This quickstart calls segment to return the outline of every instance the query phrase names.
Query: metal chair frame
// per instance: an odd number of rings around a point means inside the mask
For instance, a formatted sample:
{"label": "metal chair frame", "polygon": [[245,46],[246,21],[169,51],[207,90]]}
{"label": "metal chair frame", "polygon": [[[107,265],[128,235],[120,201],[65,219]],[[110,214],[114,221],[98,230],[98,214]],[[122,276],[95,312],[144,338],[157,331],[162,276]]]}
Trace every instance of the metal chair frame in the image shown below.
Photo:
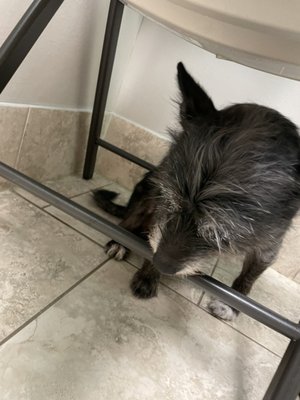
{"label": "metal chair frame", "polygon": [[[295,323],[216,280],[208,275],[190,277],[189,279],[201,287],[233,307],[274,330],[289,338],[290,342],[265,395],[263,400],[295,400],[300,391],[300,324]],[[101,131],[114,60],[122,19],[124,4],[119,0],[111,0],[108,15],[93,109],[83,175],[84,180],[92,178],[95,166],[97,151],[100,146],[149,170],[155,168],[151,164],[111,144],[100,138]],[[88,225],[117,241],[147,259],[152,260],[152,252],[146,243],[131,233],[79,205],[58,193],[5,164],[0,161],[0,175],[8,180]],[[0,49],[0,93],[1,93],[36,41],[63,2],[63,0],[34,0],[31,5],[8,37]]]}

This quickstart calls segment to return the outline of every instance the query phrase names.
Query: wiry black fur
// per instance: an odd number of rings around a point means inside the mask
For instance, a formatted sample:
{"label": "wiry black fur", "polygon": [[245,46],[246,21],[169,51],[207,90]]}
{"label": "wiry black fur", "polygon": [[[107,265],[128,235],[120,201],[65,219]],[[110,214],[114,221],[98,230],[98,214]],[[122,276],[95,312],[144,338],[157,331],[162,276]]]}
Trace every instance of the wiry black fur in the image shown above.
{"label": "wiry black fur", "polygon": [[119,218],[124,218],[126,214],[127,208],[127,207],[113,203],[113,201],[117,196],[118,198],[118,193],[111,191],[103,189],[97,189],[93,191],[94,198],[97,203],[99,206],[101,208],[108,213],[115,216]]}
{"label": "wiry black fur", "polygon": [[[112,200],[117,197],[118,194],[104,189],[100,190],[96,190],[93,192],[95,200],[101,208],[110,214],[122,219],[119,225],[146,240],[147,240],[150,225],[151,226],[153,217],[155,204],[152,197],[153,183],[151,180],[152,172],[148,172],[144,177],[136,186],[126,206],[122,206],[115,204]],[[105,250],[109,256],[119,259],[126,258],[130,251],[112,240],[106,244]]]}
{"label": "wiry black fur", "polygon": [[[300,205],[300,141],[296,125],[274,110],[254,104],[240,104],[217,110],[205,92],[186,71],[183,64],[178,63],[178,81],[182,97],[180,105],[180,119],[182,131],[172,132],[173,142],[166,156],[154,172],[149,174],[137,185],[124,214],[123,226],[143,236],[149,236],[154,250],[154,264],[157,269],[147,263],[134,279],[132,285],[133,292],[140,297],[151,297],[156,291],[160,272],[171,274],[184,273],[188,274],[196,271],[203,260],[220,252],[242,253],[246,256],[242,273],[234,282],[233,288],[247,295],[256,278],[274,261],[283,237]],[[99,203],[109,211],[108,203],[114,204],[104,195]],[[148,281],[153,271],[153,280]]]}

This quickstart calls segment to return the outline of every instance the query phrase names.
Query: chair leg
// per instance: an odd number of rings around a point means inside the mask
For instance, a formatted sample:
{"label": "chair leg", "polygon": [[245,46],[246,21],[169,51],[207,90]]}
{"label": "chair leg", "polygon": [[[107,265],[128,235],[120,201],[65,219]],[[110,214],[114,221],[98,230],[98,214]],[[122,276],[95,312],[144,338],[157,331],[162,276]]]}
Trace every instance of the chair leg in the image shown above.
{"label": "chair leg", "polygon": [[274,376],[268,389],[265,395],[263,400],[296,400],[298,395],[300,392],[300,340],[294,341],[292,339],[289,345]]}
{"label": "chair leg", "polygon": [[111,0],[108,15],[100,65],[96,90],[91,121],[83,175],[83,179],[91,179],[94,172],[98,147],[97,139],[98,140],[102,127],[105,109],[110,83],[116,50],[123,13],[124,5],[118,0]]}

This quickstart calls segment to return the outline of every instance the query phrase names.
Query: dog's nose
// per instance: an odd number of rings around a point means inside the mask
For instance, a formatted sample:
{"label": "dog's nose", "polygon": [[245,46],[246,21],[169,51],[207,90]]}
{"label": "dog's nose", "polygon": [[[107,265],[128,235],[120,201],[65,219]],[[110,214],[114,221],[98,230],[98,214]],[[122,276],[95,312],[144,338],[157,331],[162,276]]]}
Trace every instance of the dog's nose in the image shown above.
{"label": "dog's nose", "polygon": [[156,269],[163,274],[170,275],[174,275],[177,271],[176,272],[176,268],[174,265],[175,262],[173,258],[171,258],[168,254],[160,252],[158,252],[154,254],[153,259],[153,263]]}

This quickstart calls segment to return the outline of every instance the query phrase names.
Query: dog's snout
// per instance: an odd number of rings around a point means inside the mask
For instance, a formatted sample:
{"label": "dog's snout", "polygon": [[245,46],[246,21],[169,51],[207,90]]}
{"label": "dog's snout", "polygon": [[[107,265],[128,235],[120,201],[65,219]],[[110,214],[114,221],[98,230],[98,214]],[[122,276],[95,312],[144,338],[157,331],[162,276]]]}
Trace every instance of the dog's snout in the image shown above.
{"label": "dog's snout", "polygon": [[174,259],[167,254],[162,252],[157,252],[156,254],[155,252],[153,259],[153,263],[156,269],[160,271],[162,274],[173,275],[177,272],[175,265]]}

